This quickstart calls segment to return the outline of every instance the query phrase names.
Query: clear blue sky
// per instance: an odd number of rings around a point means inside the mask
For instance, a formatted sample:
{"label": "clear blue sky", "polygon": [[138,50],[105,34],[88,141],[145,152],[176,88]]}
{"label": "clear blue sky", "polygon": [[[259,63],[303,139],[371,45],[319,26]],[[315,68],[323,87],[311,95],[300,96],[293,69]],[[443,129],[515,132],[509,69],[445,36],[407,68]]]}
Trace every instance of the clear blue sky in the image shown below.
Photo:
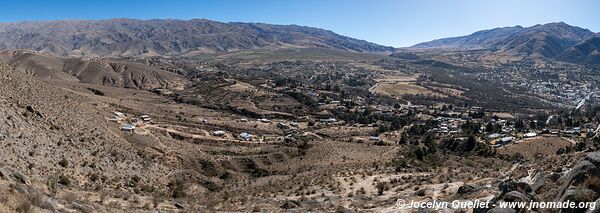
{"label": "clear blue sky", "polygon": [[5,1],[0,8],[0,22],[12,22],[37,20],[82,19],[132,18],[141,19],[184,19],[203,18],[227,22],[258,22],[278,24],[295,24],[328,29],[340,34],[390,46],[401,47],[438,38],[469,34],[478,30],[504,26],[530,26],[535,24],[561,21],[597,32],[600,32],[600,1],[590,0],[452,0],[361,0],[225,0],[96,0],[31,0],[27,1]]}

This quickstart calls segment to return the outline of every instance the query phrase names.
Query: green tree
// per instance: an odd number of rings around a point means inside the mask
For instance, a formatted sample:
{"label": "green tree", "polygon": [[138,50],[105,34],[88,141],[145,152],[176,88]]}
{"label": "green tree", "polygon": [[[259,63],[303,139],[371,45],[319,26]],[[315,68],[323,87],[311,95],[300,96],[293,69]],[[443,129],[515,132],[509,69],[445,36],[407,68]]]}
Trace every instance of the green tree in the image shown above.
{"label": "green tree", "polygon": [[489,133],[495,132],[494,127],[494,126],[490,121],[486,126],[485,131]]}
{"label": "green tree", "polygon": [[524,124],[523,120],[520,119],[515,122],[515,127],[518,131],[522,131],[525,127],[525,124]]}
{"label": "green tree", "polygon": [[409,143],[408,142],[408,137],[406,133],[402,133],[401,136],[399,143],[400,145],[405,144]]}
{"label": "green tree", "polygon": [[470,151],[474,150],[475,146],[476,148],[477,143],[477,139],[472,135],[470,135],[465,143],[464,147],[464,151]]}

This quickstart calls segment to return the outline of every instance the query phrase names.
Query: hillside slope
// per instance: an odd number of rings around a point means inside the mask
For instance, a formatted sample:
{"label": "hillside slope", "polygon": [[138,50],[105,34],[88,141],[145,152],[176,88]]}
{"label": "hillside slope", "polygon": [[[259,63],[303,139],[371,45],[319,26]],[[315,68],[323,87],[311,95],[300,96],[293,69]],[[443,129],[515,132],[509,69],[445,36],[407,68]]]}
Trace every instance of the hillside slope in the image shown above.
{"label": "hillside slope", "polygon": [[589,39],[583,41],[571,47],[565,51],[557,57],[558,60],[570,62],[575,63],[596,64],[600,64],[600,33],[598,35]]}
{"label": "hillside slope", "polygon": [[495,28],[495,29],[479,31],[466,36],[440,39],[428,42],[417,44],[411,47],[418,49],[440,49],[463,50],[477,49],[490,50],[494,55],[553,59],[577,43],[594,36],[594,32],[561,22],[527,27],[518,26],[514,27]]}
{"label": "hillside slope", "polygon": [[258,23],[225,23],[201,19],[185,20],[153,20],[112,19],[97,21],[59,21],[10,23],[0,24],[0,50],[19,49],[25,49],[55,53],[60,55],[83,56],[147,56],[188,54],[210,52],[224,52],[236,50],[253,49],[265,47],[281,47],[288,46],[313,47],[360,52],[392,52],[394,48],[380,45],[340,35],[330,31],[317,28],[292,25],[274,25]]}
{"label": "hillside slope", "polygon": [[[45,195],[27,198],[44,209],[62,212],[74,207],[63,203],[62,205],[54,198],[60,198],[71,189],[88,190],[97,187],[112,187],[119,185],[118,181],[111,183],[107,180],[127,179],[134,176],[147,177],[157,174],[156,179],[143,179],[144,184],[160,185],[172,169],[160,163],[147,164],[145,159],[137,154],[136,147],[123,138],[116,126],[104,120],[107,112],[99,109],[93,99],[67,90],[52,86],[14,71],[10,67],[0,64],[0,142],[4,148],[0,150],[1,161],[0,168],[0,187],[4,195],[7,188],[4,184],[12,177],[28,187],[28,190],[17,190],[17,192],[32,195],[36,190]],[[0,212],[14,212],[14,209],[10,210],[10,202],[1,202]],[[13,194],[9,199],[20,199]],[[51,198],[45,198],[47,193]],[[101,177],[108,182],[101,181]]]}
{"label": "hillside slope", "polygon": [[66,58],[58,57],[47,54],[38,53],[27,51],[4,51],[0,53],[0,62],[5,63],[15,68],[15,70],[40,78],[49,79],[54,79],[120,87],[140,89],[166,88],[175,90],[182,89],[187,81],[184,77],[173,73],[142,64],[130,62],[109,60],[91,60],[75,58]]}

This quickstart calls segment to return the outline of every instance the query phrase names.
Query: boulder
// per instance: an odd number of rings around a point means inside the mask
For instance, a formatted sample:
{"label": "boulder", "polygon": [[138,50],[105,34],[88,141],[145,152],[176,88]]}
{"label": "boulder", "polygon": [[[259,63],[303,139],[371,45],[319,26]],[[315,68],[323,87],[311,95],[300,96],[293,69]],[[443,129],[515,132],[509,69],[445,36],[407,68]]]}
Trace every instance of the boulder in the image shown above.
{"label": "boulder", "polygon": [[528,184],[524,182],[518,182],[517,185],[518,190],[522,192],[523,193],[524,193],[528,194],[533,192],[533,191],[532,187]]}
{"label": "boulder", "polygon": [[475,186],[471,185],[462,185],[464,186],[460,186],[457,191],[457,194],[461,196],[471,193],[478,190],[479,188]]}
{"label": "boulder", "polygon": [[600,213],[600,199],[598,199],[594,202],[595,203],[594,208],[595,209],[589,209],[584,212],[587,213]]}
{"label": "boulder", "polygon": [[297,201],[287,200],[280,206],[280,208],[285,209],[294,209],[299,208],[300,205],[299,204]]}
{"label": "boulder", "polygon": [[600,152],[595,152],[590,154],[588,154],[585,158],[584,156],[584,160],[588,161],[597,166],[600,166]]}
{"label": "boulder", "polygon": [[557,196],[557,200],[562,201],[572,199],[580,200],[586,197],[585,199],[589,199],[591,197],[595,200],[597,193],[592,190],[588,189],[578,189],[587,178],[595,176],[600,176],[600,152],[595,152],[589,154],[585,157],[578,163],[567,173],[562,176],[558,179],[558,183],[560,186],[560,190]]}
{"label": "boulder", "polygon": [[588,176],[592,175],[596,176],[600,175],[600,169],[595,165],[591,162],[587,160],[583,160],[578,163],[573,169],[566,174],[561,177],[558,181],[562,191],[564,192],[566,189],[573,185],[578,185],[584,181]]}
{"label": "boulder", "polygon": [[[588,189],[579,189],[575,187],[571,187],[565,191],[559,201],[559,202],[563,202],[567,201],[579,203],[580,202],[590,202],[594,201],[594,197],[596,197],[596,193],[592,190]],[[570,213],[585,212],[581,209],[564,209],[564,210],[560,212],[566,213]]]}
{"label": "boulder", "polygon": [[563,194],[559,201],[562,202],[568,201],[575,202],[589,202],[594,201],[594,197],[595,199],[597,195],[597,193],[590,189],[581,189],[574,187],[569,187]]}
{"label": "boulder", "polygon": [[512,180],[508,180],[501,182],[498,187],[500,188],[499,189],[502,193],[506,193],[517,190],[517,184]]}
{"label": "boulder", "polygon": [[27,107],[26,105],[26,110],[30,112],[31,113],[35,113],[35,111],[33,107],[34,106],[29,105]]}
{"label": "boulder", "polygon": [[10,174],[10,171],[6,168],[0,168],[0,177],[3,178],[8,178]]}
{"label": "boulder", "polygon": [[497,207],[492,209],[488,211],[486,212],[488,213],[516,213],[517,211],[513,209],[505,208],[501,208]]}
{"label": "boulder", "polygon": [[174,206],[178,209],[185,209],[185,206],[183,204],[179,203],[174,203]]}
{"label": "boulder", "polygon": [[544,172],[540,172],[535,175],[534,178],[535,181],[531,184],[532,191],[537,193],[538,191],[539,190],[545,185],[549,178],[548,179],[548,174]]}
{"label": "boulder", "polygon": [[11,175],[11,176],[14,180],[26,185],[30,185],[31,183],[28,177],[18,172],[16,172]]}
{"label": "boulder", "polygon": [[520,192],[516,191],[512,191],[507,193],[501,198],[503,198],[502,200],[509,202],[528,202],[532,199],[530,197]]}
{"label": "boulder", "polygon": [[516,182],[510,179],[501,182],[497,185],[501,193],[496,196],[489,201],[490,205],[496,205],[496,207],[489,209],[490,208],[474,209],[473,212],[476,213],[486,213],[490,212],[503,213],[509,213],[518,212],[514,209],[502,209],[498,207],[499,203],[506,202],[528,202],[537,200],[535,193],[530,185],[524,182]]}

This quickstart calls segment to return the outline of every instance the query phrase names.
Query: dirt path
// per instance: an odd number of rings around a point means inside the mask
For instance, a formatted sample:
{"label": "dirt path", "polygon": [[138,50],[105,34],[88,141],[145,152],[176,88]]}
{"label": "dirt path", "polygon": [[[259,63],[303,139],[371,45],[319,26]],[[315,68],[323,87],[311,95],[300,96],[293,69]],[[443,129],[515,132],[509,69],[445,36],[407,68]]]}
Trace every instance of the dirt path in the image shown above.
{"label": "dirt path", "polygon": [[166,128],[155,125],[147,125],[147,126],[143,128],[149,128],[167,132],[170,133],[176,134],[182,136],[186,138],[215,141],[220,142],[246,143],[247,144],[263,144],[267,143],[259,140],[251,141],[247,141],[231,139],[214,136],[210,135],[209,131],[204,130],[200,130],[205,133],[201,135],[200,134],[196,134],[188,133],[177,130],[170,128]]}

